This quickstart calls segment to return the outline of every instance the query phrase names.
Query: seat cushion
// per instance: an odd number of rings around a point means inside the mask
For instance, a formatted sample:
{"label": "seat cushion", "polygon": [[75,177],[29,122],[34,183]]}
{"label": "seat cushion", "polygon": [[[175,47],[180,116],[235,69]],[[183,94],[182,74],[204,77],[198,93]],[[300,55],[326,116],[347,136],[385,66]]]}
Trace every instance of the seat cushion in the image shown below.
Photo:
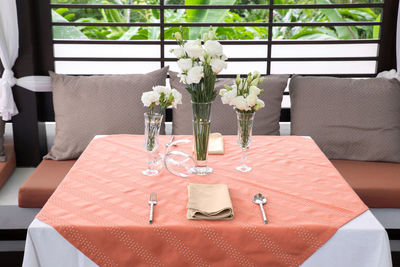
{"label": "seat cushion", "polygon": [[400,80],[381,78],[359,79],[327,77],[310,77],[294,76],[290,82],[291,112],[291,135],[311,136],[329,159],[393,162],[400,163]]}
{"label": "seat cushion", "polygon": [[97,135],[122,134],[144,134],[144,121],[143,114],[148,111],[148,108],[144,107],[141,101],[141,96],[143,92],[152,90],[152,87],[158,85],[165,85],[167,76],[168,67],[163,68],[146,74],[77,76],[70,76],[49,72],[52,79],[54,109],[56,125],[56,134],[52,148],[45,158],[56,160],[66,160],[77,159],[93,138]]}
{"label": "seat cushion", "polygon": [[19,190],[18,198],[19,206],[25,208],[40,208],[44,206],[44,205],[60,183],[64,178],[74,164],[76,160],[63,161],[43,160],[39,165],[23,184]]}
{"label": "seat cushion", "polygon": [[14,150],[14,146],[11,144],[4,144],[4,152],[6,160],[5,162],[0,162],[0,188],[1,188],[11,175],[13,172],[16,166],[16,159]]}
{"label": "seat cushion", "polygon": [[345,160],[331,160],[333,164],[363,201],[370,208],[400,208],[400,163],[373,162],[368,162]]}

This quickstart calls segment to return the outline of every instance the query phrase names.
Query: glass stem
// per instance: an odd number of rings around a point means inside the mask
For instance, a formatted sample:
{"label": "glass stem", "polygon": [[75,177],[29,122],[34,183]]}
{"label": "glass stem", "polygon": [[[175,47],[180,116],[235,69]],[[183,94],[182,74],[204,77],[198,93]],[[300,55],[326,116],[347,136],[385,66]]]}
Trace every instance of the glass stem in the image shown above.
{"label": "glass stem", "polygon": [[246,166],[246,148],[242,148],[241,158],[242,162],[242,165],[245,166]]}
{"label": "glass stem", "polygon": [[152,152],[149,151],[148,150],[147,155],[148,169],[151,170],[153,170],[152,153]]}

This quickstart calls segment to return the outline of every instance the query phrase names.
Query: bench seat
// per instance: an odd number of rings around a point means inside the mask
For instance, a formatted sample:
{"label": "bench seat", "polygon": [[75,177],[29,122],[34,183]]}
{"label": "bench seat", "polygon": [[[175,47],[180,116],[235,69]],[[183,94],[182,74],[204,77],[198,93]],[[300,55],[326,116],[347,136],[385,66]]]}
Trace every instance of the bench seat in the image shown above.
{"label": "bench seat", "polygon": [[[400,164],[395,163],[375,162],[366,162],[346,160],[331,160],[333,164],[369,208],[400,208]],[[31,175],[24,183],[19,190],[19,194],[18,199],[20,207],[29,208],[41,208],[52,194],[74,164],[76,160],[64,161],[43,160]]]}
{"label": "bench seat", "polygon": [[76,161],[75,160],[63,161],[43,160],[37,167],[34,171],[22,185],[19,190],[18,197],[18,203],[19,207],[28,208],[42,208],[47,201],[72,167]]}
{"label": "bench seat", "polygon": [[331,160],[333,164],[354,190],[369,208],[400,208],[400,163],[372,162],[368,162],[345,160]]}
{"label": "bench seat", "polygon": [[6,157],[6,161],[4,162],[0,162],[0,188],[1,188],[11,175],[16,167],[16,158],[13,145],[9,143],[5,143],[7,144],[4,144],[4,150]]}

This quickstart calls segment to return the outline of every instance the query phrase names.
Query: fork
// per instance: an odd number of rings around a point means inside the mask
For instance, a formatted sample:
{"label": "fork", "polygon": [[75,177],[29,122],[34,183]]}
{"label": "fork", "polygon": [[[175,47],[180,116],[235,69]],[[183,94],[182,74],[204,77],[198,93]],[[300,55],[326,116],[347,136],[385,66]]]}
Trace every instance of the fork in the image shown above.
{"label": "fork", "polygon": [[151,192],[149,202],[148,202],[150,206],[150,213],[149,220],[149,224],[152,224],[153,220],[153,206],[157,204],[157,194],[155,192]]}

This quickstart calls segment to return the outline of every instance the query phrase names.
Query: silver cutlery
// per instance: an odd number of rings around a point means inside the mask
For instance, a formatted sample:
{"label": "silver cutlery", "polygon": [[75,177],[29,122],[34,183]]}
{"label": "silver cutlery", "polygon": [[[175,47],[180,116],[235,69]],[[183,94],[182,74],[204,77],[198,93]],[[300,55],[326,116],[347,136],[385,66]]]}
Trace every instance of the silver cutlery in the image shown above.
{"label": "silver cutlery", "polygon": [[269,223],[268,222],[267,219],[263,206],[267,201],[265,197],[260,193],[254,195],[253,201],[254,203],[259,205],[261,210],[262,215],[264,223],[265,224]]}
{"label": "silver cutlery", "polygon": [[153,206],[157,204],[157,194],[155,192],[151,192],[149,202],[148,202],[150,206],[150,213],[149,220],[149,224],[152,224],[153,220]]}

